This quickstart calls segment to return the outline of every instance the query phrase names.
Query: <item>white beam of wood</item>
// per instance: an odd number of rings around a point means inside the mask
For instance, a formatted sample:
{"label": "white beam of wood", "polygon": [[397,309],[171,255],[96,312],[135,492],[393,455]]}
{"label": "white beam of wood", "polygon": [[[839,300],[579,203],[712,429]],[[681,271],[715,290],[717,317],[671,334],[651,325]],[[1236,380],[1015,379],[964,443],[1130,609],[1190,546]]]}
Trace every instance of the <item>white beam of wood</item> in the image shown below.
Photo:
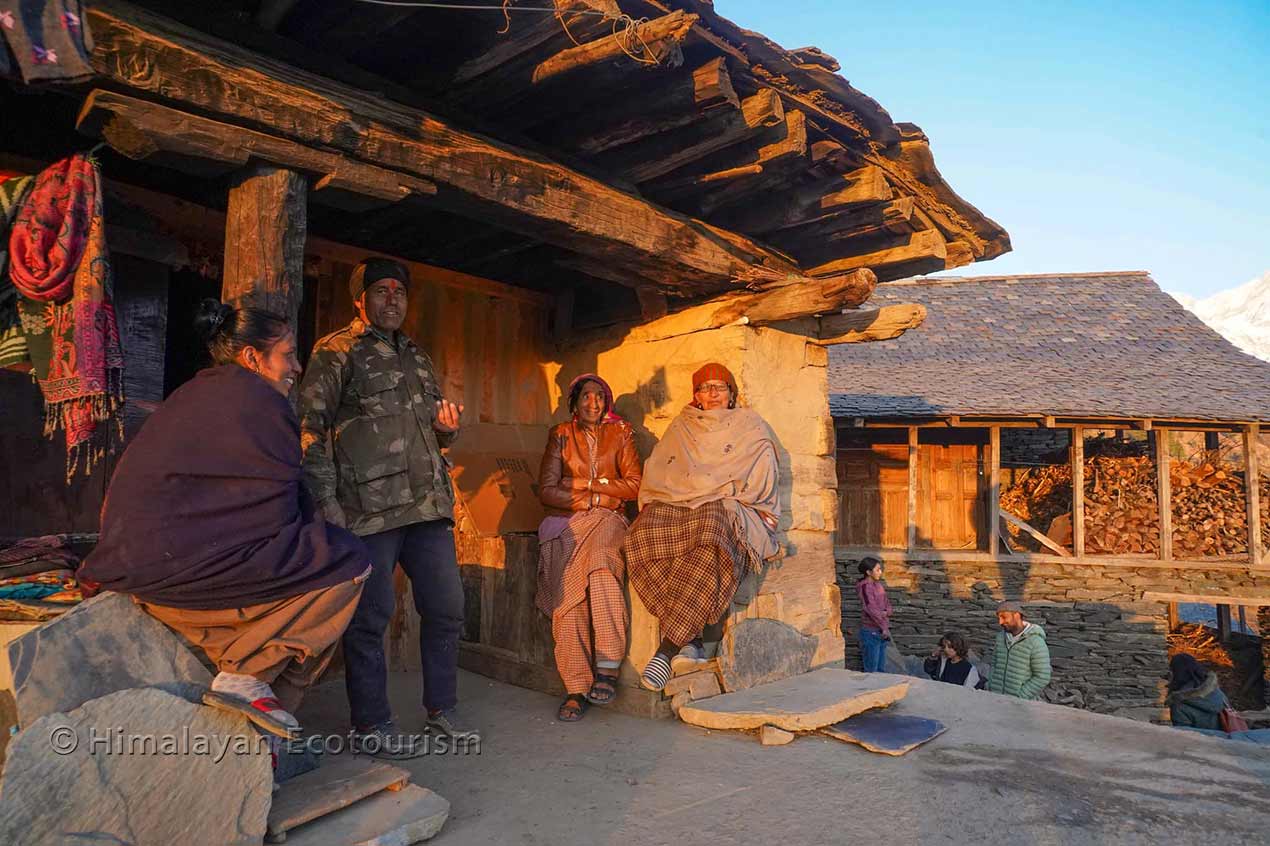
{"label": "white beam of wood", "polygon": [[1082,559],[1085,555],[1084,487],[1084,426],[1076,426],[1071,430],[1072,480],[1073,538],[1073,549],[1074,557]]}
{"label": "white beam of wood", "polygon": [[1159,513],[1160,545],[1160,559],[1169,560],[1173,559],[1172,548],[1171,480],[1169,473],[1168,440],[1168,429],[1153,429],[1155,435],[1157,467],[1157,492]]}
{"label": "white beam of wood", "polygon": [[1259,425],[1253,424],[1244,430],[1245,478],[1247,517],[1247,524],[1249,535],[1249,553],[1252,567],[1261,566],[1264,552],[1261,542],[1261,525],[1259,483],[1260,476],[1257,450],[1259,443]]}
{"label": "white beam of wood", "polygon": [[1057,554],[1064,557],[1071,557],[1071,553],[1039,530],[1017,517],[1006,511],[999,511],[1001,518],[1031,535],[1044,546],[1050,549]]}
{"label": "white beam of wood", "polygon": [[916,549],[917,529],[917,486],[918,478],[918,431],[917,427],[909,426],[908,431],[908,492],[907,515],[907,535],[906,548],[911,551]]}
{"label": "white beam of wood", "polygon": [[989,553],[995,555],[999,552],[998,533],[996,529],[999,523],[1000,505],[1000,428],[993,425],[990,429],[989,454],[989,479],[987,513],[989,532]]}

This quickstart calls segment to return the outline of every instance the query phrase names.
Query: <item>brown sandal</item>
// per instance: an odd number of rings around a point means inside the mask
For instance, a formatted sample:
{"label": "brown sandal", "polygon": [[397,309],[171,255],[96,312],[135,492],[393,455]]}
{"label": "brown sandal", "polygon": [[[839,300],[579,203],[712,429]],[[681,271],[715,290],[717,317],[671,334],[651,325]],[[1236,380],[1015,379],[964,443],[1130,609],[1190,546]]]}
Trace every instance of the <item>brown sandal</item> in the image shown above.
{"label": "brown sandal", "polygon": [[586,698],[583,694],[568,694],[558,708],[557,719],[563,722],[573,722],[580,721],[583,717],[588,705]]}

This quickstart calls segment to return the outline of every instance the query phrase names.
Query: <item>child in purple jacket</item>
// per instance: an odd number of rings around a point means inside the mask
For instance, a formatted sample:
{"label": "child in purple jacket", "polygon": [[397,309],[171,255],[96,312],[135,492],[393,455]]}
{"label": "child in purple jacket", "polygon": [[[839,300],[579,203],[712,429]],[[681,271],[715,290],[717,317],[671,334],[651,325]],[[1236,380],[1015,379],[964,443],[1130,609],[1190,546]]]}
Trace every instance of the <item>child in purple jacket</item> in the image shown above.
{"label": "child in purple jacket", "polygon": [[855,587],[861,604],[861,619],[859,637],[864,672],[882,672],[885,667],[885,654],[886,642],[890,640],[889,621],[892,608],[883,583],[883,566],[881,561],[874,557],[864,557],[857,566],[861,576]]}

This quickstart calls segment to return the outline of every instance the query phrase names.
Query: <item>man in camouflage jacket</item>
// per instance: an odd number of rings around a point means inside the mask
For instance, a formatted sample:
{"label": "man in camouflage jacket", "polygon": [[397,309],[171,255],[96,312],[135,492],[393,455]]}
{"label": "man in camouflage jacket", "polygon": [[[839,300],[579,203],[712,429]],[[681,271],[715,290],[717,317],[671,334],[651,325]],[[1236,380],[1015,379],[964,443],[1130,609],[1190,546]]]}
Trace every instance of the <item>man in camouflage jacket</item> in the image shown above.
{"label": "man in camouflage jacket", "polygon": [[452,533],[454,497],[446,460],[440,452],[457,435],[462,408],[442,398],[430,358],[399,330],[406,315],[409,275],[403,265],[389,259],[367,258],[355,268],[348,283],[359,315],[350,325],[317,341],[300,389],[301,434],[306,482],[329,520],[358,534],[372,552],[373,566],[357,611],[343,638],[346,681],[353,727],[364,750],[390,757],[409,757],[422,751],[421,744],[400,741],[387,698],[384,635],[394,610],[393,570],[399,562],[410,580],[414,601],[421,618],[421,651],[427,726],[442,733],[455,734],[457,654],[464,604]]}

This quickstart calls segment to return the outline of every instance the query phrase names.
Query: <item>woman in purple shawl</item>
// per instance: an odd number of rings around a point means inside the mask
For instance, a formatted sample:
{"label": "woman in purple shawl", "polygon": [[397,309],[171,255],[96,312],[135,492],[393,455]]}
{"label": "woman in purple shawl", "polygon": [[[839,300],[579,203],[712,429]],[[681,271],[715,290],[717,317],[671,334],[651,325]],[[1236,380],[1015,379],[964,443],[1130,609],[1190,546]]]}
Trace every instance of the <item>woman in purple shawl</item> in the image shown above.
{"label": "woman in purple shawl", "polygon": [[79,571],[82,580],[133,596],[139,606],[205,651],[218,670],[211,690],[243,700],[292,729],[300,727],[292,715],[304,692],[328,664],[357,604],[371,560],[363,544],[349,532],[324,522],[302,485],[298,421],[287,397],[300,371],[293,334],[283,318],[264,310],[231,307],[205,299],[195,325],[207,342],[214,364],[180,387],[153,413],[124,453],[113,475],[103,509],[100,541]]}

